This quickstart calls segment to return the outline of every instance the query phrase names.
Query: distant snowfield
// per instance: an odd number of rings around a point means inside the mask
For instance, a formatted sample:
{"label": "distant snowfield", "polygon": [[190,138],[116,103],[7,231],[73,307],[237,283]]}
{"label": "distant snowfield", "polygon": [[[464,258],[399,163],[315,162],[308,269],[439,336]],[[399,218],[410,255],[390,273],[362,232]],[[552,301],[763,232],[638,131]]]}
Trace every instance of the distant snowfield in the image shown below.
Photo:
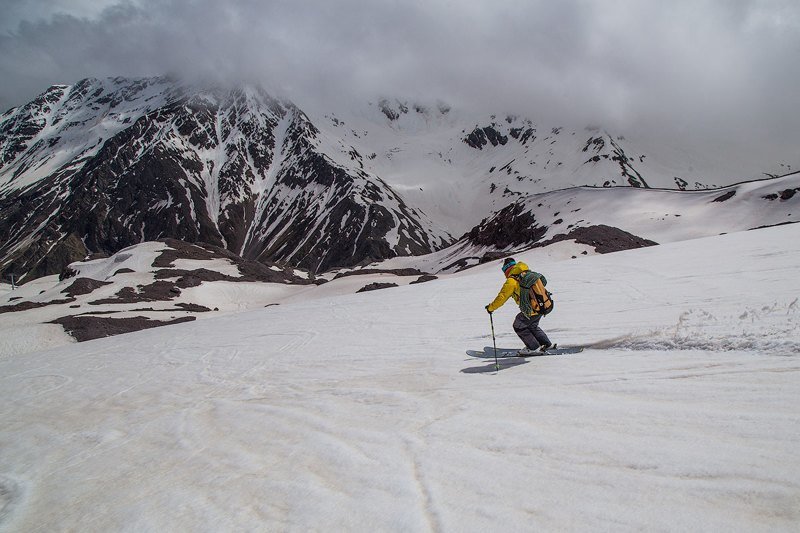
{"label": "distant snowfield", "polygon": [[[542,324],[555,342],[588,346],[581,355],[507,360],[497,373],[493,362],[466,357],[463,350],[492,345],[485,309],[503,281],[495,263],[429,283],[294,303],[0,359],[0,531],[566,531],[609,530],[796,531],[800,520],[800,227],[796,224],[574,260],[534,262],[535,252],[518,256],[546,274],[558,307]],[[520,346],[510,326],[515,311],[510,303],[493,315],[498,345]]]}

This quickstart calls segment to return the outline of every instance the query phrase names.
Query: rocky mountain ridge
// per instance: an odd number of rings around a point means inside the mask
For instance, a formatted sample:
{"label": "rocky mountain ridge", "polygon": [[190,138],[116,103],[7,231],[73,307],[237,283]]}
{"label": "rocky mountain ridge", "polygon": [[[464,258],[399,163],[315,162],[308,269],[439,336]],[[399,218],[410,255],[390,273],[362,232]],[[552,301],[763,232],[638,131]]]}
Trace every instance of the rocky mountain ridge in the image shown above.
{"label": "rocky mountain ridge", "polygon": [[221,246],[247,259],[282,262],[316,272],[399,255],[428,253],[451,242],[451,236],[435,227],[424,214],[409,206],[376,175],[336,163],[319,150],[320,133],[301,110],[256,88],[195,90],[161,78],[134,80],[120,78],[111,80],[85,80],[71,87],[54,86],[28,105],[5,112],[0,123],[0,253],[2,271],[15,271],[21,279],[59,272],[64,266],[93,252],[113,253],[133,244],[167,237]]}
{"label": "rocky mountain ridge", "polygon": [[[482,115],[455,109],[440,101],[424,104],[384,98],[361,109],[306,113],[294,104],[255,87],[196,87],[168,78],[84,80],[72,86],[55,85],[27,105],[7,111],[0,118],[0,274],[24,281],[63,271],[67,265],[95,253],[110,255],[131,245],[168,238],[217,246],[245,259],[301,268],[315,274],[403,257],[431,254],[455,242],[459,236],[486,235],[485,220],[523,209],[533,217],[528,198],[581,186],[684,190],[714,187],[686,169],[683,157],[668,161],[628,140],[597,127],[545,126],[515,115]],[[556,216],[546,227],[559,224]],[[541,223],[527,229],[540,231]]]}

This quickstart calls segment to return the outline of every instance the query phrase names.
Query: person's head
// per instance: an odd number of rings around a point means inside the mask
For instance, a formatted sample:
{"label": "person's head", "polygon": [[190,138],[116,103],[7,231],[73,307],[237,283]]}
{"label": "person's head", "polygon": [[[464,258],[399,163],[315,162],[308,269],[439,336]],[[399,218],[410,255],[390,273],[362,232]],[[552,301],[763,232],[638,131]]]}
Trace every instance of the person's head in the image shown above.
{"label": "person's head", "polygon": [[515,265],[516,265],[516,261],[512,258],[506,258],[503,263],[503,264],[501,268],[504,274],[507,276],[510,269]]}

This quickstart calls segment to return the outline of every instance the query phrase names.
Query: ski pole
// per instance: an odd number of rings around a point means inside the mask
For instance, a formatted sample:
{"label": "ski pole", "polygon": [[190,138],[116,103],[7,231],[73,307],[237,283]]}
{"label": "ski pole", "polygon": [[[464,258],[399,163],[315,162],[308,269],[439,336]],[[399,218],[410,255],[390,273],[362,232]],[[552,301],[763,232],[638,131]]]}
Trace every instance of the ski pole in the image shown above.
{"label": "ski pole", "polygon": [[490,317],[491,330],[493,342],[494,353],[495,361],[495,365],[496,371],[499,371],[499,364],[497,356],[497,351],[496,347],[495,334],[494,330],[492,313],[489,313]]}

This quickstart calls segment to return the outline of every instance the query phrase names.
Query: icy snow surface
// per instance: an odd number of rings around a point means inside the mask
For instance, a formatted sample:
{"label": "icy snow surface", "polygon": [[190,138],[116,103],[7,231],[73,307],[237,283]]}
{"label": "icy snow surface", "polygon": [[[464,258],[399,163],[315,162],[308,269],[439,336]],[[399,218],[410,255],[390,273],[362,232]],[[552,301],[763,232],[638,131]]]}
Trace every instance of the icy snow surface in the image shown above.
{"label": "icy snow surface", "polygon": [[[36,352],[0,357],[0,531],[679,531],[796,531],[800,520],[800,276],[800,225],[795,224],[600,256],[530,265],[546,273],[558,307],[542,324],[555,341],[588,346],[581,355],[506,360],[498,373],[493,362],[466,357],[464,351],[492,344],[485,309],[503,282],[496,263],[431,282],[361,294],[327,297]],[[519,346],[510,326],[515,312],[511,303],[493,315],[498,345]]]}

